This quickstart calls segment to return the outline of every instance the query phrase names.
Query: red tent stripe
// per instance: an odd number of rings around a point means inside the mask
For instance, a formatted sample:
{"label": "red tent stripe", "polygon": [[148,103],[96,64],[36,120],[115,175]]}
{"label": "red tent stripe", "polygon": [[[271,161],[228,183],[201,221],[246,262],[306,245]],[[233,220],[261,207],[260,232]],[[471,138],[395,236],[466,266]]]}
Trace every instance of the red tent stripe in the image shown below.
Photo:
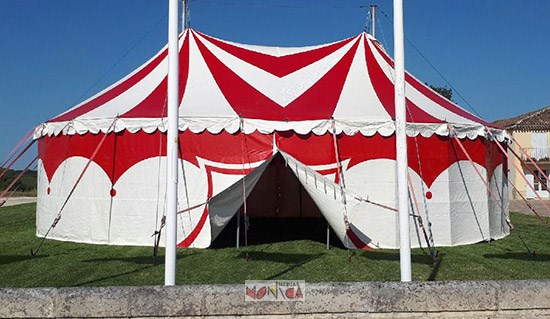
{"label": "red tent stripe", "polygon": [[278,57],[258,52],[241,47],[219,40],[198,32],[197,33],[206,40],[232,55],[257,67],[278,77],[283,77],[317,61],[333,53],[358,37],[354,37],[347,39],[325,46],[307,51],[282,56]]}
{"label": "red tent stripe", "polygon": [[[167,77],[165,77],[157,87],[141,102],[135,107],[121,116],[121,118],[151,118],[166,117],[167,109],[166,111],[167,83]],[[179,54],[179,72],[180,76],[179,85],[179,100],[181,101],[187,83],[189,64],[189,33],[187,33],[185,40]]]}
{"label": "red tent stripe", "polygon": [[[487,122],[471,114],[463,109],[452,103],[448,100],[435,92],[417,80],[407,72],[405,72],[405,76],[406,82],[412,86],[421,93],[430,99],[435,103],[440,105],[445,108],[463,117],[472,121],[486,125],[490,125]],[[375,44],[374,46],[386,62],[394,68],[394,63],[392,59],[382,50]]]}
{"label": "red tent stripe", "polygon": [[369,250],[371,248],[366,244],[354,233],[354,231],[350,228],[349,227],[346,231],[346,235],[351,241],[356,248],[365,250]]}
{"label": "red tent stripe", "polygon": [[301,120],[327,119],[332,116],[341,92],[359,42],[358,40],[334,67],[302,95],[285,107],[281,106],[267,97],[241,78],[219,60],[198,38],[197,45],[212,75],[225,97],[237,114],[246,118],[253,118],[269,120],[288,120],[292,121]]}
{"label": "red tent stripe", "polygon": [[[394,86],[393,84],[383,71],[381,66],[378,63],[369,45],[368,46],[368,39],[365,43],[365,53],[368,72],[374,89],[380,101],[390,116],[394,119],[395,115]],[[407,117],[407,122],[430,123],[440,123],[440,120],[432,116],[420,108],[408,99],[405,102],[408,108]]]}
{"label": "red tent stripe", "polygon": [[115,98],[132,87],[146,76],[162,62],[162,60],[166,58],[168,50],[166,48],[151,62],[136,73],[121,83],[110,90],[80,106],[49,121],[50,122],[54,122],[69,121],[75,118],[83,115]]}

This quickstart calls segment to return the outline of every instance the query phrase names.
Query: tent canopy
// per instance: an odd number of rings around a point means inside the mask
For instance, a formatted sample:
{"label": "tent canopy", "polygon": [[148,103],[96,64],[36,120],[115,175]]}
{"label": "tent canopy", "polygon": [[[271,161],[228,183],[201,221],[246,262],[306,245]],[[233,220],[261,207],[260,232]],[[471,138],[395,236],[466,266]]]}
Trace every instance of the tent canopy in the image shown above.
{"label": "tent canopy", "polygon": [[[301,134],[313,133],[321,136],[334,126],[337,132],[353,135],[359,132],[367,137],[378,133],[386,137],[394,133],[393,62],[376,39],[365,33],[337,42],[309,47],[287,48],[246,45],[220,40],[193,30],[188,30],[180,36],[180,131],[190,130],[195,133],[207,130],[213,134],[224,130],[230,133],[239,131],[269,133],[276,131],[294,131]],[[108,132],[115,117],[114,131],[125,130],[135,133],[140,130],[150,133],[156,130],[166,131],[167,50],[166,46],[146,63],[120,81],[64,113],[37,127],[35,136]],[[452,123],[460,138],[485,136],[486,122],[444,98],[410,75],[406,74],[408,136],[449,135],[447,123]],[[501,130],[494,130],[500,140],[505,136]]]}

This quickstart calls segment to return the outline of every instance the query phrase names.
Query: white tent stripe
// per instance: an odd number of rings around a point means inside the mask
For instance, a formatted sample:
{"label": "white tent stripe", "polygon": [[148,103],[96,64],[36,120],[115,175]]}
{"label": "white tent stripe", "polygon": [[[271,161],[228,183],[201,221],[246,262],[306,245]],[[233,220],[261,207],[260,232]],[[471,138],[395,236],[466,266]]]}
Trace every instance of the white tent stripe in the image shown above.
{"label": "white tent stripe", "polygon": [[351,66],[336,108],[334,112],[334,117],[340,119],[356,120],[359,119],[368,119],[372,122],[379,121],[390,121],[391,118],[376,95],[368,74],[365,58],[365,52],[364,45],[365,37],[361,35],[360,43]]}
{"label": "white tent stripe", "polygon": [[285,107],[299,97],[329,71],[350,49],[354,44],[356,40],[346,44],[341,48],[321,59],[290,74],[280,78],[240,59],[232,55],[208,41],[207,39],[196,34],[200,41],[223,63],[245,81],[266,96],[281,106]]}
{"label": "white tent stripe", "polygon": [[186,88],[180,107],[180,117],[213,117],[211,116],[230,118],[237,118],[238,116],[227,101],[209,70],[209,69],[197,46],[195,38],[196,33],[192,33],[189,38],[190,44],[189,70]]}

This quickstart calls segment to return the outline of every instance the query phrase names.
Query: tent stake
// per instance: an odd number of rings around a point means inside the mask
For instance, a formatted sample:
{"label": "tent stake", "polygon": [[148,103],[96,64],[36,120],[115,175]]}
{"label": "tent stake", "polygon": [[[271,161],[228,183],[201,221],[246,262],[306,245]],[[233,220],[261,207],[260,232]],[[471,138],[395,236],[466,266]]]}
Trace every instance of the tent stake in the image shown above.
{"label": "tent stake", "polygon": [[326,249],[329,250],[330,248],[330,225],[327,220],[326,236]]}
{"label": "tent stake", "polygon": [[237,219],[236,236],[236,248],[239,249],[240,247],[240,209],[237,213]]}

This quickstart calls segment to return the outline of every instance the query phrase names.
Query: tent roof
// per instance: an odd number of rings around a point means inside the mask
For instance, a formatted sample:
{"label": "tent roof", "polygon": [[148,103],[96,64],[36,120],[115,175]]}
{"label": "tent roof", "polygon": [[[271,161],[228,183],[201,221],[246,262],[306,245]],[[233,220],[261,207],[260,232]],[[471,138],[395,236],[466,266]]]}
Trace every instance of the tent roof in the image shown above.
{"label": "tent roof", "polygon": [[[217,39],[193,30],[188,30],[180,36],[180,110],[179,129],[200,132],[206,130],[215,133],[225,130],[231,133],[238,131],[267,133],[290,130],[303,134],[310,133],[323,134],[333,127],[338,131],[351,135],[359,132],[368,136],[378,133],[385,136],[393,134],[395,130],[394,117],[393,61],[374,38],[365,33],[337,42],[316,46],[288,48],[245,45]],[[79,134],[127,130],[131,132],[166,130],[167,46],[132,73],[103,91],[36,128],[35,137],[63,134]],[[472,138],[485,134],[486,122],[441,96],[410,75],[406,74],[408,136],[449,135],[447,123],[451,123],[460,136]],[[504,132],[498,131],[498,136],[503,137]]]}
{"label": "tent roof", "polygon": [[507,119],[503,119],[495,121],[494,124],[507,130],[514,131],[550,131],[550,105],[541,109],[536,110]]}

